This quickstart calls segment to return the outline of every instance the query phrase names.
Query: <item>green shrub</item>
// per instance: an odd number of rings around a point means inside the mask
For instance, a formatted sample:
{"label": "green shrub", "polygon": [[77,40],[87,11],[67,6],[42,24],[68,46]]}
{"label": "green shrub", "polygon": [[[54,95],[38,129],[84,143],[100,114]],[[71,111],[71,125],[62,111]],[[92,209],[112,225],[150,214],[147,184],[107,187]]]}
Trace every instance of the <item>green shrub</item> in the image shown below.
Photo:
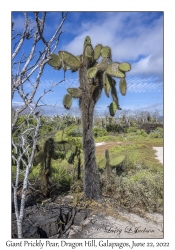
{"label": "green shrub", "polygon": [[139,135],[146,137],[147,135],[147,134],[144,129],[137,129],[136,134]]}
{"label": "green shrub", "polygon": [[127,133],[136,132],[137,132],[137,127],[131,127],[127,128]]}
{"label": "green shrub", "polygon": [[140,209],[151,212],[161,212],[163,207],[163,172],[158,173],[154,174],[149,172],[149,170],[140,170],[139,172],[135,172],[135,174],[131,175],[127,175],[127,174],[119,176],[111,175],[110,184],[104,174],[101,178],[102,186],[102,190],[103,194],[112,195],[116,201],[116,205],[122,206],[130,210]]}
{"label": "green shrub", "polygon": [[31,168],[31,172],[29,174],[29,180],[33,180],[31,181],[38,179],[40,179],[41,174],[40,173],[41,169],[40,168],[40,164],[36,165],[38,166],[34,166]]}
{"label": "green shrub", "polygon": [[53,169],[52,167],[51,182],[54,184],[56,184],[56,187],[61,190],[65,191],[70,190],[70,187],[72,179],[71,175],[65,167],[60,164],[58,167],[57,163],[54,167]]}
{"label": "green shrub", "polygon": [[93,128],[94,136],[95,138],[104,136],[108,135],[107,131],[104,129],[100,127],[96,126]]}
{"label": "green shrub", "polygon": [[116,124],[107,124],[106,127],[106,131],[109,132],[122,133],[126,133],[127,132],[127,128],[123,126]]}
{"label": "green shrub", "polygon": [[147,137],[147,134],[144,129],[141,129],[141,135],[145,137]]}
{"label": "green shrub", "polygon": [[148,135],[152,138],[163,138],[163,128],[158,127],[153,131]]}
{"label": "green shrub", "polygon": [[78,126],[72,125],[70,126],[65,129],[65,134],[66,132],[67,136],[78,137],[82,137],[82,130],[81,126]]}

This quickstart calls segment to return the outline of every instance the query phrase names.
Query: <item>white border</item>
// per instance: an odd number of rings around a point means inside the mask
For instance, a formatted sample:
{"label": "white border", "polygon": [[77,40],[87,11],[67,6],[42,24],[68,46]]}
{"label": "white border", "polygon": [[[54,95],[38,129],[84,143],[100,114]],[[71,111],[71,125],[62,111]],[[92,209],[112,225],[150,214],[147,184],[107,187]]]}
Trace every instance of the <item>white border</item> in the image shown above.
{"label": "white border", "polygon": [[[164,206],[165,212],[164,223],[165,227],[164,232],[164,239],[155,241],[165,242],[169,242],[171,246],[167,249],[174,249],[175,243],[174,228],[175,224],[174,207],[174,185],[175,174],[174,157],[175,151],[174,147],[175,143],[174,128],[175,121],[174,108],[174,78],[173,74],[175,70],[175,66],[173,58],[175,42],[174,39],[174,28],[175,20],[173,0],[163,1],[155,1],[151,0],[143,1],[134,0],[116,1],[111,0],[105,1],[77,1],[73,0],[61,1],[55,1],[51,0],[47,1],[39,1],[10,0],[6,1],[1,1],[0,5],[1,9],[0,22],[0,31],[1,35],[0,44],[1,54],[0,52],[1,60],[0,73],[1,79],[0,103],[1,113],[1,141],[0,146],[1,160],[0,169],[1,167],[0,184],[0,224],[0,246],[4,247],[6,241],[11,239],[11,215],[11,204],[10,200],[11,194],[11,172],[10,168],[11,164],[10,154],[11,142],[11,63],[11,11],[21,11],[25,10],[30,11],[36,10],[59,11],[164,11],[164,77],[164,121],[165,125],[164,140],[164,178],[165,176],[164,183],[165,190],[164,197]],[[145,243],[147,240],[143,240]],[[80,240],[75,241],[80,242]]]}

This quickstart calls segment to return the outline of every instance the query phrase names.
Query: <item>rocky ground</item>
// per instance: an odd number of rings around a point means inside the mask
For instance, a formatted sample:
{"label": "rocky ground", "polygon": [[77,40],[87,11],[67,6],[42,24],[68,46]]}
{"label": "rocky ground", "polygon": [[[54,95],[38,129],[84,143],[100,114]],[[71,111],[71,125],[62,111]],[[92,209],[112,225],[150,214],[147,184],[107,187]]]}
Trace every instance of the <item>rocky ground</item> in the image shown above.
{"label": "rocky ground", "polygon": [[[129,212],[123,208],[119,207],[113,206],[114,201],[108,197],[103,197],[98,202],[87,200],[83,200],[77,205],[74,204],[74,196],[70,195],[60,196],[53,201],[51,199],[44,201],[39,205],[30,206],[25,209],[25,217],[23,223],[23,232],[24,238],[70,238],[79,239],[84,238],[88,239],[95,238],[163,238],[163,215],[156,213],[146,213],[140,210],[138,214]],[[17,238],[16,222],[15,213],[12,216],[12,237]]]}

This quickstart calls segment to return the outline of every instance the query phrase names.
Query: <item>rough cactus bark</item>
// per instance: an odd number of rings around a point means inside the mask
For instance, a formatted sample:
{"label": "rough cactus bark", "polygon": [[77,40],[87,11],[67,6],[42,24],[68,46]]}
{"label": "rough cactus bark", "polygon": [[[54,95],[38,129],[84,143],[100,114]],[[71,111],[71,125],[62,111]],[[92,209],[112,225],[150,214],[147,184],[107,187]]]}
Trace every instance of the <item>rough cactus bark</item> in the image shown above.
{"label": "rough cactus bark", "polygon": [[80,99],[80,107],[82,115],[83,142],[84,162],[85,167],[84,186],[84,192],[86,197],[92,199],[96,200],[101,197],[100,196],[100,180],[98,168],[96,163],[95,154],[95,146],[93,134],[93,117],[96,100],[93,96],[93,88],[91,84],[89,84],[89,81],[93,81],[94,80],[89,80],[87,76],[87,72],[88,68],[84,66],[79,70],[79,74],[80,86],[82,90],[82,95]]}
{"label": "rough cactus bark", "polygon": [[109,152],[108,148],[105,152],[106,164],[106,170],[107,180],[110,181],[110,176],[111,172],[110,161]]}

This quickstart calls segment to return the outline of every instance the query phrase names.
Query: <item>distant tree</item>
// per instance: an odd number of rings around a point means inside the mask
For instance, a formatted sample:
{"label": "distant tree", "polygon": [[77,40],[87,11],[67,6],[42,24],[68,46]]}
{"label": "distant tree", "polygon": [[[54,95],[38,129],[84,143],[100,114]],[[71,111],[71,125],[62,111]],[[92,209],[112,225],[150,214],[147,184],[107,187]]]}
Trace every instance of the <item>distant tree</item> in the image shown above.
{"label": "distant tree", "polygon": [[156,109],[153,113],[153,118],[155,123],[158,123],[159,113],[158,109],[157,111]]}
{"label": "distant tree", "polygon": [[[37,108],[46,104],[41,103],[42,97],[52,90],[55,86],[61,82],[54,84],[49,88],[44,90],[40,97],[36,98],[36,95],[45,66],[51,58],[50,55],[54,52],[58,45],[59,40],[62,33],[61,29],[67,16],[67,13],[62,13],[62,17],[60,24],[52,36],[47,41],[44,34],[46,19],[46,12],[41,13],[37,12],[33,12],[34,18],[34,23],[30,20],[27,12],[24,12],[24,27],[22,32],[17,31],[15,21],[12,24],[12,104],[14,96],[18,95],[21,99],[22,105],[15,109],[13,109],[12,116],[12,154],[13,164],[15,168],[15,181],[12,182],[15,212],[17,223],[18,238],[23,238],[22,227],[22,223],[24,215],[25,202],[28,189],[30,185],[28,178],[31,167],[33,163],[38,140],[39,130],[41,123],[41,115],[38,111]],[[21,201],[19,207],[18,200],[18,192],[22,185],[21,194]],[[20,122],[20,115],[25,112],[25,119]],[[20,182],[19,176],[23,176],[22,184]],[[23,163],[23,170],[19,169]],[[26,44],[27,50],[23,49]],[[34,122],[30,122],[32,118]]]}
{"label": "distant tree", "polygon": [[[51,60],[48,62],[54,69],[59,70],[61,67],[64,71],[71,70],[72,72],[79,71],[80,88],[67,88],[68,94],[64,95],[63,103],[65,108],[70,109],[72,102],[72,98],[79,98],[79,104],[81,111],[81,115],[83,131],[83,141],[84,163],[85,167],[84,184],[84,189],[85,197],[96,200],[100,198],[100,182],[99,173],[95,157],[95,147],[93,133],[93,121],[94,107],[101,95],[103,88],[107,98],[111,92],[111,94],[113,101],[108,108],[111,116],[115,115],[117,109],[120,110],[116,88],[116,82],[112,77],[120,78],[119,88],[122,95],[126,95],[127,86],[125,78],[125,72],[129,71],[131,67],[129,63],[120,63],[112,61],[112,52],[110,47],[99,44],[93,48],[91,42],[90,36],[87,36],[84,41],[83,52],[80,56],[75,56],[65,51],[59,51],[57,55],[53,53]],[[100,62],[96,61],[101,57],[102,58]]]}

